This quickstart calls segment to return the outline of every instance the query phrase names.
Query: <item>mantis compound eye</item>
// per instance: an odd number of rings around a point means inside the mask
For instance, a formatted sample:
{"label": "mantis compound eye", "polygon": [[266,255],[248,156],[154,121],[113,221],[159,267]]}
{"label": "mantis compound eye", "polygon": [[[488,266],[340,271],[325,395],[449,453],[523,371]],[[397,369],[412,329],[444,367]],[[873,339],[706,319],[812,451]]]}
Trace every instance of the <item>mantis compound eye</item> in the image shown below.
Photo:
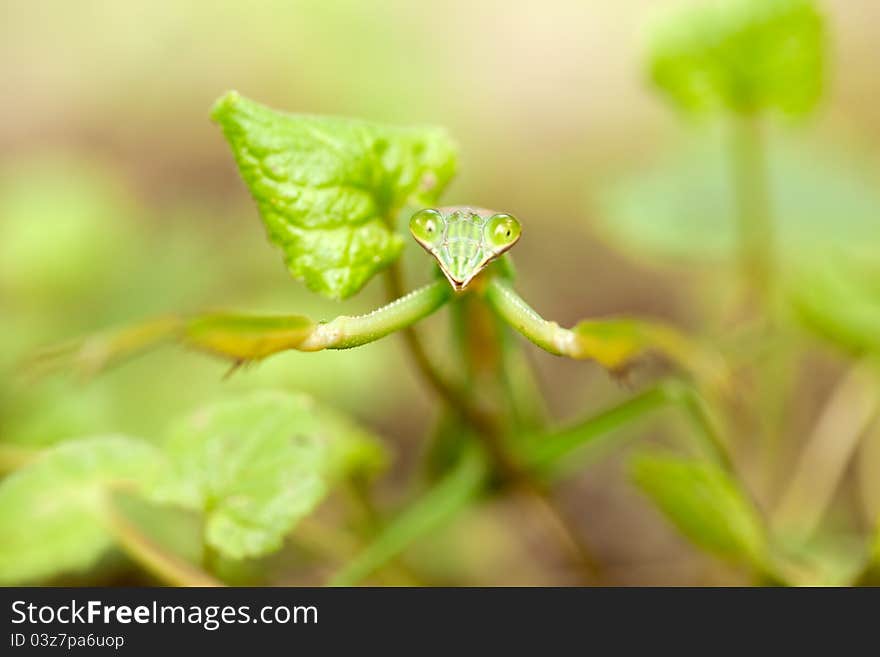
{"label": "mantis compound eye", "polygon": [[521,234],[521,226],[517,219],[510,214],[500,213],[492,216],[487,223],[485,237],[487,243],[496,253],[500,253],[510,248],[519,238]]}
{"label": "mantis compound eye", "polygon": [[424,246],[429,248],[437,245],[442,241],[444,232],[444,219],[442,214],[438,210],[430,209],[425,209],[418,212],[411,218],[409,226],[412,234],[416,240]]}

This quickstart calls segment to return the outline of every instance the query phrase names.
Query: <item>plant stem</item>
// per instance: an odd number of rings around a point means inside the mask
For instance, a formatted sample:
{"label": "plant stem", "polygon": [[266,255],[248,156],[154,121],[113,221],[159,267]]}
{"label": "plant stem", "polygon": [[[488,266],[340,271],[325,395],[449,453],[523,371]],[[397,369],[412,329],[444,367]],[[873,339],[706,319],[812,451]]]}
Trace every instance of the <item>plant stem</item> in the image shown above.
{"label": "plant stem", "polygon": [[523,454],[525,462],[536,471],[543,474],[551,470],[564,458],[576,450],[586,446],[629,423],[665,406],[670,402],[670,398],[662,386],[656,386],[627,399],[616,405],[571,426],[530,438],[523,444]]}
{"label": "plant stem", "polygon": [[675,381],[666,381],[643,391],[609,408],[572,425],[533,437],[522,447],[524,462],[542,476],[547,476],[567,456],[576,450],[594,444],[612,432],[659,409],[671,406],[684,412],[697,434],[702,450],[729,473],[733,470],[728,453],[715,421],[700,396],[688,385]]}
{"label": "plant stem", "polygon": [[[490,414],[475,405],[465,390],[446,379],[431,359],[417,331],[410,325],[400,331],[412,359],[417,369],[430,388],[451,407],[457,411],[469,424],[482,433],[495,433],[494,420]],[[403,281],[399,265],[396,261],[386,271],[385,278],[387,295],[390,300],[403,296]],[[437,281],[442,284],[448,288],[446,281]]]}
{"label": "plant stem", "polygon": [[775,238],[770,209],[765,151],[759,118],[755,115],[735,117],[730,144],[730,152],[737,220],[740,276],[748,298],[764,303],[770,297],[775,271]]}
{"label": "plant stem", "polygon": [[201,587],[221,587],[223,583],[179,557],[171,553],[143,533],[137,525],[108,503],[109,509],[109,521],[108,526],[120,547],[127,553],[129,557],[160,580],[174,586]]}
{"label": "plant stem", "polygon": [[484,484],[486,477],[485,457],[474,448],[469,453],[464,454],[457,465],[435,486],[393,518],[388,524],[368,546],[346,564],[344,568],[333,577],[330,584],[334,586],[353,586],[392,560],[414,541],[432,531],[445,522],[470,502]]}
{"label": "plant stem", "polygon": [[[466,391],[447,381],[430,359],[419,336],[411,326],[403,329],[403,336],[413,360],[424,378],[440,397],[454,409],[481,436],[485,448],[497,471],[505,482],[534,500],[536,509],[540,511],[554,531],[559,541],[578,569],[591,580],[595,580],[598,573],[597,565],[586,547],[579,539],[573,524],[565,512],[556,506],[548,490],[508,453],[504,438],[504,430],[497,418],[476,405]],[[398,298],[403,291],[402,275],[398,264],[394,263],[386,271],[386,287],[389,298]]]}
{"label": "plant stem", "polygon": [[802,452],[794,472],[774,514],[774,522],[779,526],[809,536],[816,530],[862,437],[866,434],[880,413],[880,389],[871,362],[860,362],[853,367],[836,386],[811,436]]}

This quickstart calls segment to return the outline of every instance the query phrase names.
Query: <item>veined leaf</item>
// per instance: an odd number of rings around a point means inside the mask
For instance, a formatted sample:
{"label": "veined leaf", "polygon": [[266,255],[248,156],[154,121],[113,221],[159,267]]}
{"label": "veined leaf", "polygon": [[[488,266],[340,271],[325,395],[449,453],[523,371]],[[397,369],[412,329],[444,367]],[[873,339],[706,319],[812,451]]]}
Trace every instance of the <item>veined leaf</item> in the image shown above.
{"label": "veined leaf", "polygon": [[810,110],[820,97],[823,85],[824,51],[824,21],[812,0],[729,0],[689,9],[658,26],[653,35],[649,57],[650,76],[655,85],[679,108],[689,113],[725,109],[746,114],[765,108],[775,108],[789,114],[801,114]]}
{"label": "veined leaf", "polygon": [[661,455],[643,454],[632,460],[631,470],[634,481],[647,494],[663,513],[687,538],[700,547],[721,557],[750,565],[757,570],[763,570],[768,560],[765,534],[757,512],[736,483],[719,467],[710,463]]}
{"label": "veined leaf", "polygon": [[309,396],[265,391],[204,407],[182,420],[173,428],[166,446],[171,462],[170,473],[157,488],[157,498],[205,513],[205,537],[209,545],[228,557],[239,558],[260,556],[279,548],[284,535],[322,500],[334,479],[354,469],[374,468],[382,464],[384,456],[377,440],[341,416],[319,406]]}
{"label": "veined leaf", "polygon": [[107,528],[109,495],[113,488],[122,486],[142,491],[150,486],[162,466],[161,454],[151,444],[121,436],[107,436],[70,441],[50,450],[0,482],[0,581],[9,583],[38,580],[64,572],[88,569],[113,544],[113,538]]}
{"label": "veined leaf", "polygon": [[231,92],[219,100],[212,112],[231,146],[242,175],[258,205],[271,241],[281,248],[291,275],[304,281],[310,289],[333,298],[345,298],[357,292],[373,274],[397,259],[404,241],[392,225],[397,211],[406,204],[429,205],[437,198],[454,174],[456,158],[454,145],[443,129],[428,127],[394,127],[341,118],[282,114]]}

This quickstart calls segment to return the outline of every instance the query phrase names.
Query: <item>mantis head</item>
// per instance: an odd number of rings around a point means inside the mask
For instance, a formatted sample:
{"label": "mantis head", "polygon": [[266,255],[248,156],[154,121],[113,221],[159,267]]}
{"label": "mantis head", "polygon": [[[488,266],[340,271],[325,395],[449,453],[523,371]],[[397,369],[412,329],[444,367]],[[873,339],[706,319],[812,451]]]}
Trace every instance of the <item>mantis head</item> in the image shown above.
{"label": "mantis head", "polygon": [[418,243],[435,258],[441,270],[456,291],[463,290],[488,264],[511,248],[520,239],[521,227],[516,218],[509,214],[465,207],[450,207],[435,209],[425,209],[416,213],[410,220],[410,231]]}

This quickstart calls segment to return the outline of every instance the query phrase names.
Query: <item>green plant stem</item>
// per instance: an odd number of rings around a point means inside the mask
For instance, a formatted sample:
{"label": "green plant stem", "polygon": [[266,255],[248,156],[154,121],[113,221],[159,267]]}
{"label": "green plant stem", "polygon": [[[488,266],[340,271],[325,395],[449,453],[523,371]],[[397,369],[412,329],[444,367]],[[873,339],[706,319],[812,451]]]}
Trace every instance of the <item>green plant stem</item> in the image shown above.
{"label": "green plant stem", "polygon": [[[329,558],[338,563],[347,564],[361,555],[375,539],[373,535],[369,543],[336,527],[324,524],[311,517],[306,517],[298,523],[293,539],[299,546],[325,561]],[[424,581],[397,560],[393,558],[381,565],[375,570],[377,578],[381,576],[381,584],[391,586],[425,586]]]}
{"label": "green plant stem", "polygon": [[179,557],[171,553],[143,533],[136,524],[110,505],[108,527],[119,545],[130,558],[161,581],[174,586],[199,587],[223,587],[223,583]]}
{"label": "green plant stem", "polygon": [[820,417],[815,429],[803,450],[788,485],[773,515],[775,524],[806,537],[815,532],[859,444],[859,440],[867,434],[880,413],[880,390],[872,362],[864,361],[855,365],[837,385]]}
{"label": "green plant stem", "polygon": [[614,431],[659,409],[671,406],[682,410],[696,430],[696,435],[704,452],[727,471],[732,473],[732,465],[715,420],[700,397],[689,385],[674,381],[667,381],[648,389],[616,405],[571,426],[563,428],[523,441],[522,461],[542,476],[546,476],[561,461],[576,450],[594,444]]}
{"label": "green plant stem", "polygon": [[612,432],[642,417],[659,408],[665,407],[670,401],[670,397],[661,385],[644,391],[614,406],[575,424],[558,430],[528,439],[523,445],[523,461],[531,468],[544,475],[566,457],[576,450],[595,444],[596,440],[605,437]]}
{"label": "green plant stem", "polygon": [[496,332],[498,336],[500,355],[498,373],[506,405],[510,413],[510,422],[515,433],[532,432],[546,427],[549,416],[544,393],[539,385],[534,367],[520,341],[516,340],[512,330],[497,314],[493,313]]}
{"label": "green plant stem", "polygon": [[[402,329],[401,334],[410,355],[417,369],[430,388],[445,402],[463,417],[466,422],[482,433],[495,435],[498,431],[494,418],[486,411],[476,406],[465,389],[449,381],[432,361],[417,331],[411,325]],[[385,277],[387,296],[392,299],[401,297],[403,290],[402,274],[399,265],[396,261],[386,271]],[[434,285],[441,284],[451,293],[451,288],[446,281],[438,281]]]}
{"label": "green plant stem", "polygon": [[473,451],[463,455],[456,467],[434,487],[396,516],[381,532],[374,541],[332,578],[330,584],[334,586],[353,586],[393,559],[412,543],[440,526],[457,513],[473,499],[485,482],[487,473],[486,464],[478,452]]}
{"label": "green plant stem", "polygon": [[775,265],[775,239],[770,208],[765,150],[759,117],[755,113],[735,118],[729,147],[737,221],[740,275],[748,297],[764,304],[770,297],[774,281]]}
{"label": "green plant stem", "polygon": [[[509,454],[505,443],[503,427],[496,417],[475,404],[467,391],[448,382],[431,361],[416,331],[411,327],[406,327],[402,333],[410,354],[423,377],[439,396],[457,412],[479,434],[496,470],[505,482],[534,500],[535,506],[545,517],[574,563],[588,578],[595,579],[599,570],[589,551],[579,538],[574,525],[564,512],[556,506],[544,484],[536,479]],[[386,289],[390,298],[398,297],[403,287],[401,270],[395,262],[386,272]]]}
{"label": "green plant stem", "polygon": [[215,506],[213,502],[209,501],[205,506],[201,530],[202,562],[202,567],[206,572],[219,578],[219,570],[221,563],[221,556],[219,552],[211,543],[208,538],[207,527],[207,522],[203,519],[211,516],[209,515],[214,512]]}

